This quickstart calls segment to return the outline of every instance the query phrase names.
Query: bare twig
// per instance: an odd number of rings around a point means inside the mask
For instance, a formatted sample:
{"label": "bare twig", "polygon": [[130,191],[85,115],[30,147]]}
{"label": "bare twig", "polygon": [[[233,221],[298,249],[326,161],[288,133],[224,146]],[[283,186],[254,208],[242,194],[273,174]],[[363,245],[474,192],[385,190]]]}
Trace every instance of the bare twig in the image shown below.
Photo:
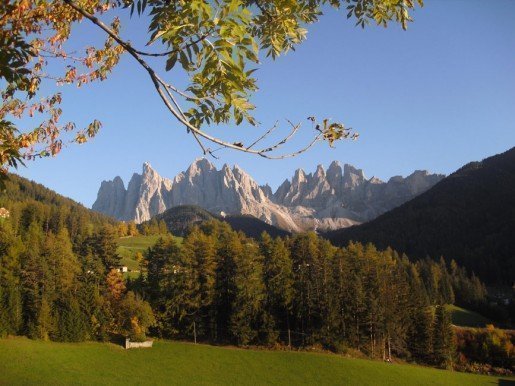
{"label": "bare twig", "polygon": [[289,119],[288,122],[292,127],[291,131],[285,138],[274,145],[266,149],[262,150],[262,152],[268,152],[272,151],[276,149],[287,142],[288,141],[294,136],[300,127],[300,124],[294,125]]}
{"label": "bare twig", "polygon": [[277,120],[276,123],[266,132],[260,137],[247,147],[247,151],[265,138],[277,128],[278,124]]}

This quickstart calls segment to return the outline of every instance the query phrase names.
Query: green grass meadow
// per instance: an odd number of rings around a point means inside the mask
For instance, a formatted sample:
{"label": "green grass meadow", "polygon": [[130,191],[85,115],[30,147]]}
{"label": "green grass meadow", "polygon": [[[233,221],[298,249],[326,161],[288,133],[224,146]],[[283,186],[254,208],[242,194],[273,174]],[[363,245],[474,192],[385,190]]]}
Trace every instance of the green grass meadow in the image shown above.
{"label": "green grass meadow", "polygon": [[53,385],[68,384],[91,385],[123,385],[132,384],[168,385],[183,384],[206,385],[387,385],[397,386],[408,385],[467,385],[515,385],[515,379],[466,374],[410,365],[393,364],[361,359],[350,359],[331,354],[240,349],[166,341],[156,341],[152,349],[139,349],[125,350],[113,344],[91,343],[57,343],[34,341],[24,338],[0,339],[0,384],[11,385]]}
{"label": "green grass meadow", "polygon": [[[161,236],[162,235],[155,235],[145,236],[142,235],[138,236],[134,236],[118,238],[117,240],[118,246],[117,252],[121,258],[120,264],[128,267],[129,271],[138,271],[139,267],[138,263],[135,258],[136,252],[144,253],[148,248],[154,245]],[[182,242],[182,238],[176,237],[175,238],[179,243]]]}
{"label": "green grass meadow", "polygon": [[490,320],[475,312],[453,305],[447,305],[446,308],[451,314],[452,323],[457,326],[466,327],[484,327],[488,324],[492,323]]}

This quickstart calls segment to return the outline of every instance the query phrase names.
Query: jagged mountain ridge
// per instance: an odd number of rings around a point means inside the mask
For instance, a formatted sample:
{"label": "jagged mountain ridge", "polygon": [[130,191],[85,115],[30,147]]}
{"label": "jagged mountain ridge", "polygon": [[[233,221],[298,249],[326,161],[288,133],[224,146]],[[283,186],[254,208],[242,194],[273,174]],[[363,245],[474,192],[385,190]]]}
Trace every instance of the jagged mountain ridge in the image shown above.
{"label": "jagged mountain ridge", "polygon": [[320,164],[315,173],[306,174],[302,169],[298,169],[291,180],[285,180],[274,193],[268,185],[261,186],[248,174],[236,165],[231,168],[226,164],[219,170],[204,157],[194,161],[186,171],[180,173],[172,180],[160,176],[148,163],[144,163],[142,174],[134,173],[126,189],[121,178],[117,177],[110,181],[103,181],[92,209],[122,220],[133,220],[139,223],[145,221],[169,208],[180,205],[197,205],[213,213],[252,215],[268,223],[290,231],[313,229],[325,230],[346,227],[368,221],[425,191],[441,180],[445,176],[418,171],[405,178],[400,176],[392,177],[387,183],[375,178],[367,179],[362,170],[346,164],[342,167],[338,161],[333,162],[326,171]]}

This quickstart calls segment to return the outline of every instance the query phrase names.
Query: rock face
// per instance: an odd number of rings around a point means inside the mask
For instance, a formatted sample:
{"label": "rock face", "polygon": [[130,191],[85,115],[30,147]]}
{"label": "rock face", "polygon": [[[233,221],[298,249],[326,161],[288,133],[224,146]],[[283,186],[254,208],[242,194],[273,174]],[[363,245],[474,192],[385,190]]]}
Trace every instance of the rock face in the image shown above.
{"label": "rock face", "polygon": [[306,174],[302,169],[298,169],[291,180],[285,180],[274,193],[268,185],[260,186],[244,171],[236,165],[232,168],[225,164],[220,171],[205,158],[195,160],[186,171],[179,174],[172,180],[161,177],[148,163],[143,164],[143,174],[134,174],[126,190],[120,177],[102,183],[93,209],[121,220],[145,221],[169,208],[179,205],[197,205],[214,213],[251,215],[271,224],[290,231],[321,230],[340,228],[368,221],[422,193],[445,177],[418,170],[406,178],[395,176],[385,183],[376,178],[367,179],[362,170],[346,164],[342,167],[338,162],[333,162],[326,171],[320,164],[314,173]]}
{"label": "rock face", "polygon": [[143,166],[143,172],[141,175],[134,173],[126,190],[121,178],[117,177],[112,181],[103,181],[92,209],[116,218],[122,220],[133,220],[138,223],[142,222],[167,209],[168,194],[172,187],[172,182],[168,179],[161,177],[156,171],[151,168],[150,164],[146,163]]}

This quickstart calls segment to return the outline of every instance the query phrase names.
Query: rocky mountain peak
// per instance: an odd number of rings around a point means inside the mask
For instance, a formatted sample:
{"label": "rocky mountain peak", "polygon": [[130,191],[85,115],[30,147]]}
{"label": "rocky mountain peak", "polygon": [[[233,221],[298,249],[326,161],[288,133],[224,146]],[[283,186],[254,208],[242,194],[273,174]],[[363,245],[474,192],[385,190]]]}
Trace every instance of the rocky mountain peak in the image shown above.
{"label": "rocky mountain peak", "polygon": [[362,185],[366,178],[364,174],[363,170],[355,168],[355,167],[349,164],[345,164],[343,174],[343,182],[344,188],[349,189],[353,189],[360,185]]}
{"label": "rocky mountain peak", "polygon": [[340,161],[336,160],[334,162],[333,160],[329,166],[328,170],[335,169],[339,169],[337,168],[341,169],[341,165]]}
{"label": "rocky mountain peak", "polygon": [[259,187],[261,188],[261,189],[264,193],[267,198],[270,199],[273,197],[273,193],[272,189],[268,183]]}
{"label": "rocky mountain peak", "polygon": [[159,174],[151,167],[150,163],[146,162],[145,162],[142,167],[142,173],[141,175],[144,180],[152,180],[161,178]]}
{"label": "rocky mountain peak", "polygon": [[[112,181],[115,186],[119,186],[125,189],[123,181],[120,176],[116,176]],[[107,183],[107,181],[103,181],[102,183]]]}
{"label": "rocky mountain peak", "polygon": [[292,179],[292,184],[298,185],[303,183],[306,182],[306,174],[302,168],[300,168],[296,170],[294,175]]}
{"label": "rocky mountain peak", "polygon": [[343,174],[343,170],[341,164],[337,161],[333,161],[327,170],[326,175],[327,180],[330,186],[334,189],[337,194],[341,193],[342,185]]}
{"label": "rocky mountain peak", "polygon": [[143,174],[150,173],[156,173],[149,162],[144,162],[142,167],[143,173]]}
{"label": "rocky mountain peak", "polygon": [[97,199],[92,208],[97,211],[116,217],[116,216],[121,210],[122,212],[125,199],[126,190],[122,179],[118,176],[111,181],[102,181],[100,188],[98,192]]}
{"label": "rocky mountain peak", "polygon": [[211,171],[216,170],[216,168],[210,161],[203,157],[199,158],[197,158],[189,167],[186,172],[187,175],[192,176]]}
{"label": "rocky mountain peak", "polygon": [[326,174],[325,170],[323,166],[324,165],[319,164],[317,167],[316,171],[314,176],[320,179],[321,178],[325,178]]}
{"label": "rocky mountain peak", "polygon": [[235,163],[232,170],[234,175],[247,175],[248,177],[248,174],[236,164]]}

